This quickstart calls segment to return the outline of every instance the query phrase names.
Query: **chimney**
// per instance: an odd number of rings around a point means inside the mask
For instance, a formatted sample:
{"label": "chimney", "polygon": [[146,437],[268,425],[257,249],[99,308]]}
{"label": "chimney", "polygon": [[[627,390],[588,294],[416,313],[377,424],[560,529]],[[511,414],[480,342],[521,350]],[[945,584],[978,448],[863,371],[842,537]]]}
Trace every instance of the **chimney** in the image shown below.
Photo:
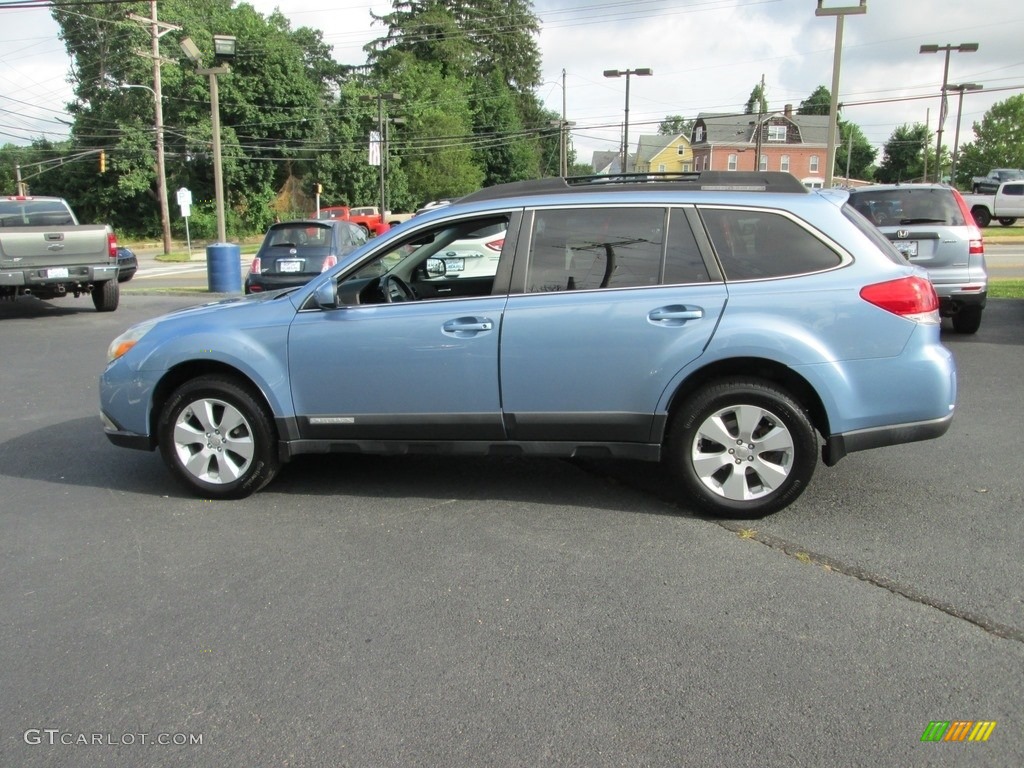
{"label": "chimney", "polygon": [[793,113],[793,104],[786,104],[784,107],[784,117],[792,117]]}

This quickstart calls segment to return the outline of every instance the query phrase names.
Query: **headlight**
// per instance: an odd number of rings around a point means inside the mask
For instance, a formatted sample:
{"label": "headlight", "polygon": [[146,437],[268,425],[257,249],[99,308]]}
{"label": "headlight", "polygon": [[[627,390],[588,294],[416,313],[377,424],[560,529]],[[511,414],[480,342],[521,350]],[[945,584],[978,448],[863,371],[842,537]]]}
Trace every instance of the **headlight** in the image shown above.
{"label": "headlight", "polygon": [[125,332],[113,340],[109,346],[107,352],[107,358],[108,364],[119,358],[129,351],[144,335],[156,325],[156,321],[149,321],[131,327]]}

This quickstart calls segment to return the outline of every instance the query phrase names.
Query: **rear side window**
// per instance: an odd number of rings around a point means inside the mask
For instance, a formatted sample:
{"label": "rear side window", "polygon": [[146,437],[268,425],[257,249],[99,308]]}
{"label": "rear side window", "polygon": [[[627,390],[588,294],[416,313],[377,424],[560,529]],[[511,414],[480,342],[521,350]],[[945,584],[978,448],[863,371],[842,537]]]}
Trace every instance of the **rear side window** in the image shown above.
{"label": "rear side window", "polygon": [[827,245],[788,217],[770,211],[731,209],[702,208],[700,212],[710,239],[721,262],[726,278],[733,281],[771,278],[802,274],[830,269],[840,265],[841,257]]}
{"label": "rear side window", "polygon": [[632,287],[657,285],[660,279],[665,233],[665,210],[660,208],[577,208],[539,211],[535,214],[526,289],[528,293],[555,291]]}

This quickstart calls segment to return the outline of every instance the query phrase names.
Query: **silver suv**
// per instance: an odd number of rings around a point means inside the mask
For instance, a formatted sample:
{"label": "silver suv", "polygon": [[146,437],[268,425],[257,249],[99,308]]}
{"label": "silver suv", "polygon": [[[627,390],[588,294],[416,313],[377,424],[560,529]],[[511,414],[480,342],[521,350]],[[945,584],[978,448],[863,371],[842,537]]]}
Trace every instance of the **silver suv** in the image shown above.
{"label": "silver suv", "polygon": [[861,187],[851,191],[850,203],[880,229],[892,243],[911,263],[925,268],[939,298],[941,315],[951,318],[954,330],[960,333],[973,334],[979,329],[987,297],[987,273],[982,234],[961,194],[952,187],[936,184],[898,184]]}

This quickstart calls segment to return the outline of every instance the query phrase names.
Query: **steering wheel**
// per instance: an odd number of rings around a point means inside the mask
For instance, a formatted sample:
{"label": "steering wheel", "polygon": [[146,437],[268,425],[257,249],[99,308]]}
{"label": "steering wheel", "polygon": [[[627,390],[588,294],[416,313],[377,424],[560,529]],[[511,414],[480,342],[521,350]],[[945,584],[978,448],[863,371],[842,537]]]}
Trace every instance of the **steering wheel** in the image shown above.
{"label": "steering wheel", "polygon": [[381,292],[385,303],[390,303],[410,301],[416,300],[416,295],[408,284],[398,276],[389,273],[381,278],[379,286]]}

